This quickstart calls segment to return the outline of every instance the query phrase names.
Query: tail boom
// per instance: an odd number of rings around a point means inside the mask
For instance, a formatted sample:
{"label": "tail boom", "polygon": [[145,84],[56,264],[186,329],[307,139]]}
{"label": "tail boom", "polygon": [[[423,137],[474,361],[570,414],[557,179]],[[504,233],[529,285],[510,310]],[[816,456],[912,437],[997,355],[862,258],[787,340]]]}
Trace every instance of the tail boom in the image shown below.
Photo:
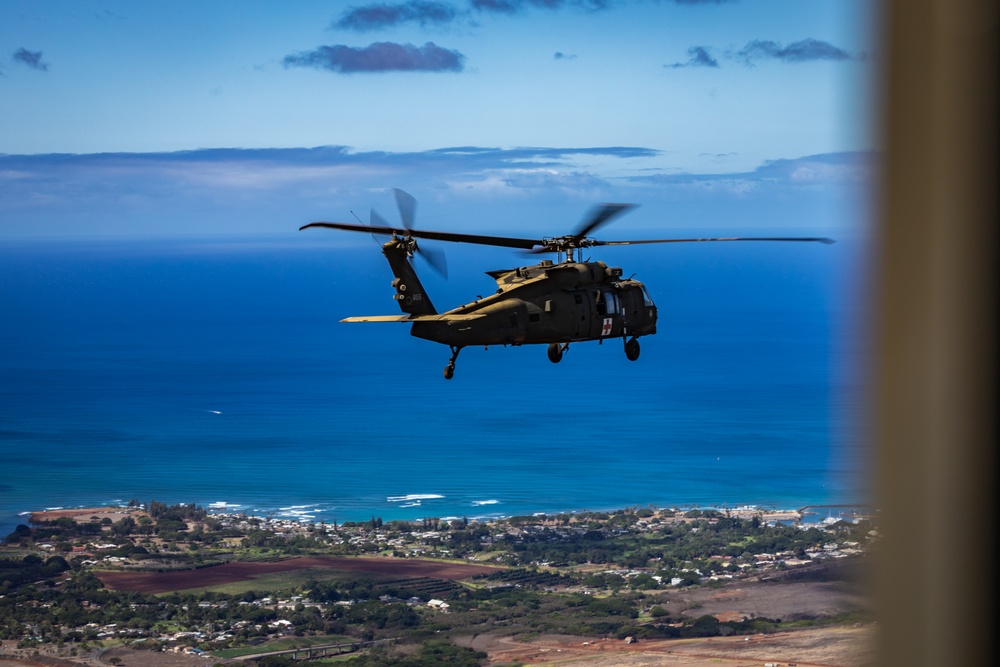
{"label": "tail boom", "polygon": [[412,252],[409,244],[413,243],[412,239],[400,239],[395,237],[382,246],[383,253],[386,257],[395,277],[392,284],[396,291],[394,298],[398,302],[402,312],[416,316],[433,315],[437,313],[409,260]]}

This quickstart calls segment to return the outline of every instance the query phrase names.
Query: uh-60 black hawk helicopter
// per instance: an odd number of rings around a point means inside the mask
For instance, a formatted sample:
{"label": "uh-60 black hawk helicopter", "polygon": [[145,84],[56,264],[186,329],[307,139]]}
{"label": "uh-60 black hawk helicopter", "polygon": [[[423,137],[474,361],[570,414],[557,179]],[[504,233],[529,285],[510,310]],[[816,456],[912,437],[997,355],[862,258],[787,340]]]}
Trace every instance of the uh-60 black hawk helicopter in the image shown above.
{"label": "uh-60 black hawk helicopter", "polygon": [[[444,371],[445,379],[452,379],[459,352],[466,346],[548,344],[548,360],[557,364],[571,343],[621,338],[627,359],[637,361],[640,351],[638,338],[656,333],[657,310],[644,284],[632,278],[623,278],[622,269],[582,258],[582,249],[599,246],[715,241],[788,241],[834,243],[832,239],[813,237],[733,237],[600,241],[586,236],[634,206],[629,204],[607,204],[597,207],[573,234],[551,238],[533,239],[418,230],[413,228],[416,199],[399,189],[393,189],[403,227],[390,226],[372,210],[371,225],[314,221],[299,228],[321,227],[390,236],[381,248],[395,277],[391,284],[403,315],[347,317],[341,322],[411,322],[411,335],[450,346],[452,354]],[[545,259],[534,265],[486,272],[497,281],[497,292],[440,314],[426,293],[410,261],[419,252],[439,272],[446,273],[443,255],[417,247],[417,238],[522,249],[534,254],[555,253],[557,260]]]}

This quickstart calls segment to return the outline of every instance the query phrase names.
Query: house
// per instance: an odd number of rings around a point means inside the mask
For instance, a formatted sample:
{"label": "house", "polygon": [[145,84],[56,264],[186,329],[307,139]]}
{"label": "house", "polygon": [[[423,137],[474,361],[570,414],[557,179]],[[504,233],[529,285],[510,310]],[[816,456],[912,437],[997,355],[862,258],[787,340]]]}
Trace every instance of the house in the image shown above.
{"label": "house", "polygon": [[432,599],[428,601],[427,605],[432,608],[436,609],[443,612],[447,612],[449,608],[448,604],[442,600],[436,599]]}

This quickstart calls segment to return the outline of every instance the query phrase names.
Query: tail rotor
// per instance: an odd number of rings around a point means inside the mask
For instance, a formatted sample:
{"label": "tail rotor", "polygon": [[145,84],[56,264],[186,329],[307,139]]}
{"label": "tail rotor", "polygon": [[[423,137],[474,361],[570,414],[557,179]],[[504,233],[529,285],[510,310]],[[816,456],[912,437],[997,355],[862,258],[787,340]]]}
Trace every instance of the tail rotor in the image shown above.
{"label": "tail rotor", "polygon": [[[394,187],[393,192],[397,204],[400,220],[403,226],[403,230],[393,230],[393,235],[405,245],[407,254],[411,259],[418,255],[424,259],[433,270],[447,279],[447,263],[443,251],[435,248],[423,248],[419,246],[416,239],[411,233],[414,229],[416,202],[414,197],[402,190]],[[370,215],[371,227],[387,228],[392,227],[372,208]]]}

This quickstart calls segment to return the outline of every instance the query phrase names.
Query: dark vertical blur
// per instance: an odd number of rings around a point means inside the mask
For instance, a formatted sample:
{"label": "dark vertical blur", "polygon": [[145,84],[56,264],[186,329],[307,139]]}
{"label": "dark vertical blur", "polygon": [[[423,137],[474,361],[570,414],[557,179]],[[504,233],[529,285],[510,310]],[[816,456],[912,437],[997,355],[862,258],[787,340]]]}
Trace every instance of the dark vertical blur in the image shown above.
{"label": "dark vertical blur", "polygon": [[998,7],[996,0],[887,0],[884,21],[886,67],[882,137],[887,154],[877,261],[881,275],[875,315],[877,495],[884,518],[885,541],[875,569],[879,617],[879,665],[993,665],[996,499],[996,422],[997,152]]}

